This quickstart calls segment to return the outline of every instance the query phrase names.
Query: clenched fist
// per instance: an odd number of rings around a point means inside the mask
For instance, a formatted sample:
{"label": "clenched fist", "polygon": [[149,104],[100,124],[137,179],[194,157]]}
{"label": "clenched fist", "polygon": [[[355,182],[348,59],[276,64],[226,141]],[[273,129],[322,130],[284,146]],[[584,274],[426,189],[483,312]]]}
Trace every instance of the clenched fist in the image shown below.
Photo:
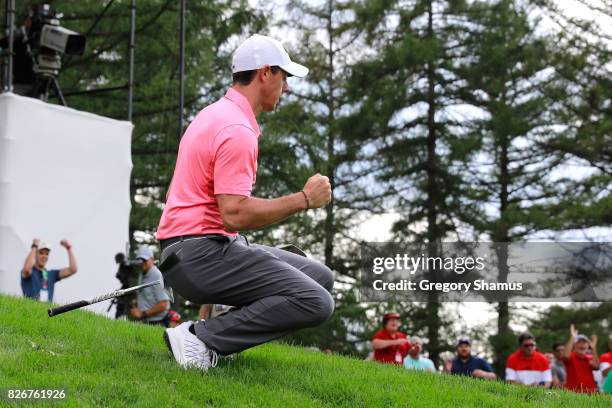
{"label": "clenched fist", "polygon": [[328,177],[322,175],[318,173],[309,178],[304,186],[303,191],[306,195],[308,202],[309,208],[321,208],[328,204],[331,200],[332,195],[331,186]]}
{"label": "clenched fist", "polygon": [[69,241],[66,239],[64,239],[60,241],[60,245],[64,247],[64,248],[68,250],[71,249],[71,245]]}

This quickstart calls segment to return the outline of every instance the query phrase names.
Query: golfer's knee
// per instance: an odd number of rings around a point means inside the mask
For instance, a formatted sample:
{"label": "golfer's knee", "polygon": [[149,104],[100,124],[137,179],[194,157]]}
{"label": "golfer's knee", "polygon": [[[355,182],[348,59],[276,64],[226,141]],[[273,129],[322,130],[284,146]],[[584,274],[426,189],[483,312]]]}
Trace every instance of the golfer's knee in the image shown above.
{"label": "golfer's knee", "polygon": [[306,325],[310,327],[316,326],[324,322],[329,319],[333,313],[335,307],[335,303],[331,295],[325,290],[319,290],[317,296],[308,299],[308,312],[306,318]]}
{"label": "golfer's knee", "polygon": [[333,289],[334,281],[334,274],[332,270],[325,265],[317,262],[313,267],[317,268],[317,273],[315,274],[317,282],[322,286],[328,291],[330,291]]}

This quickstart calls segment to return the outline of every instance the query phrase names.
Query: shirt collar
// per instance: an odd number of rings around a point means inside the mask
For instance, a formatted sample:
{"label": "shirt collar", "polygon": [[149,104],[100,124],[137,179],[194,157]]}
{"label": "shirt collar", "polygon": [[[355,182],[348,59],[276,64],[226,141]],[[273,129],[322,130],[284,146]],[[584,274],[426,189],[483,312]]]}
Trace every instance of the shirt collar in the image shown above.
{"label": "shirt collar", "polygon": [[257,136],[259,138],[260,130],[257,122],[252,108],[249,102],[246,97],[234,88],[229,88],[224,97],[236,104],[242,111],[246,115],[248,120]]}

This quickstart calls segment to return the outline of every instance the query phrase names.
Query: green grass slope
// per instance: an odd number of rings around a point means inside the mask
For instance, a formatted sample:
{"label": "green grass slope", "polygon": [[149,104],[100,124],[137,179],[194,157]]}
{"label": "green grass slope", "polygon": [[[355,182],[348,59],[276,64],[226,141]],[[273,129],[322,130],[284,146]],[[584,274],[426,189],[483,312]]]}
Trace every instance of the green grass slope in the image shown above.
{"label": "green grass slope", "polygon": [[[66,400],[49,406],[94,407],[200,407],[204,406],[225,407],[307,407],[314,406],[381,407],[587,407],[612,407],[612,398],[605,396],[583,396],[560,391],[548,391],[443,375],[409,372],[400,368],[320,353],[278,344],[269,344],[246,351],[233,361],[223,361],[206,375],[194,370],[181,370],[169,355],[162,339],[163,329],[129,322],[113,321],[87,312],[77,311],[50,318],[46,314],[47,304],[0,295],[0,387],[5,395],[7,388],[66,388]],[[43,406],[40,402],[10,402],[0,399],[0,406]]]}

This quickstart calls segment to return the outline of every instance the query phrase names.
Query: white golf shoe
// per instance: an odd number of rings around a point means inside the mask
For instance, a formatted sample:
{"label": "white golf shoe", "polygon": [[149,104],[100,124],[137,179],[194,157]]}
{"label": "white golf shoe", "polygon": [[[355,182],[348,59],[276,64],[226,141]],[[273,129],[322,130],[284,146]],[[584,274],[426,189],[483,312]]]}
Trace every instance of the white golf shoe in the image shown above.
{"label": "white golf shoe", "polygon": [[191,320],[181,324],[175,328],[166,329],[164,335],[164,340],[169,350],[170,350],[178,364],[185,369],[192,368],[196,368],[201,370],[207,372],[210,367],[216,367],[218,359],[218,355],[215,351],[210,349],[188,329],[194,324]]}

